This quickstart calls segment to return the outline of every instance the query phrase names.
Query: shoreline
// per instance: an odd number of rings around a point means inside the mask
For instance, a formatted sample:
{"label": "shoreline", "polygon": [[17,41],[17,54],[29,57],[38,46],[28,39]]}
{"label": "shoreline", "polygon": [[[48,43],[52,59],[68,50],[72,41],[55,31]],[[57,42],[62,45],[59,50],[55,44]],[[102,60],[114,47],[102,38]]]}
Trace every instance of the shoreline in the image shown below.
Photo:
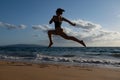
{"label": "shoreline", "polygon": [[34,63],[21,62],[9,61],[4,61],[0,60],[0,80],[120,80],[120,69],[103,68],[99,67],[82,66],[77,66],[69,65],[59,64],[43,63],[38,63],[40,64]]}
{"label": "shoreline", "polygon": [[27,63],[32,64],[49,64],[53,65],[51,64],[55,65],[53,64],[58,65],[71,66],[77,66],[82,67],[82,66],[86,67],[90,67],[101,68],[116,69],[120,69],[120,66],[116,65],[108,64],[98,64],[100,63],[96,61],[95,63],[85,63],[83,62],[79,63],[78,61],[78,63],[64,62],[60,62],[46,61],[39,61],[41,60],[38,61],[34,60],[36,61],[32,60],[19,60],[15,59],[17,60],[13,59],[0,59],[0,61],[10,62],[19,63],[25,63],[29,64]]}

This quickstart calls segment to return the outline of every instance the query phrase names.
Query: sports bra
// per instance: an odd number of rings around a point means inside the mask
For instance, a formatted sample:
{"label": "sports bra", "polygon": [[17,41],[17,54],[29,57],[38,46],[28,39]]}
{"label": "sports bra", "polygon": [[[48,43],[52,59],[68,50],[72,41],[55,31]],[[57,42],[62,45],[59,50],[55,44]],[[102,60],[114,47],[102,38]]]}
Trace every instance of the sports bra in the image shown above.
{"label": "sports bra", "polygon": [[55,25],[55,30],[57,28],[61,28],[61,26],[62,22],[56,21],[54,21]]}

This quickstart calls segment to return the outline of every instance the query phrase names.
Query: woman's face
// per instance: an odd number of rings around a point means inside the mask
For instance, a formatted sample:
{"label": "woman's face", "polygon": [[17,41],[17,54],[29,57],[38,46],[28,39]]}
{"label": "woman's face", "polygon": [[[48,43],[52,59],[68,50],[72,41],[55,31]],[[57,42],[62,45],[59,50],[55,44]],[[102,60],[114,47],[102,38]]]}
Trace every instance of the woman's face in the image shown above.
{"label": "woman's face", "polygon": [[63,14],[63,12],[57,12],[56,14],[59,16]]}

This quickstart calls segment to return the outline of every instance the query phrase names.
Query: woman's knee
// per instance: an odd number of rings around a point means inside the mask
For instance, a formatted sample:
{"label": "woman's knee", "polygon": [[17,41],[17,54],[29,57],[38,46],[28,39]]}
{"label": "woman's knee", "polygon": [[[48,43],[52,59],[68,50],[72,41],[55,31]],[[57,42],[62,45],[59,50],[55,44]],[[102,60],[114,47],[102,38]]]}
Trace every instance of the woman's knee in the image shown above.
{"label": "woman's knee", "polygon": [[64,36],[65,39],[70,40],[71,37],[69,36]]}
{"label": "woman's knee", "polygon": [[48,35],[51,35],[52,32],[50,31],[48,31]]}

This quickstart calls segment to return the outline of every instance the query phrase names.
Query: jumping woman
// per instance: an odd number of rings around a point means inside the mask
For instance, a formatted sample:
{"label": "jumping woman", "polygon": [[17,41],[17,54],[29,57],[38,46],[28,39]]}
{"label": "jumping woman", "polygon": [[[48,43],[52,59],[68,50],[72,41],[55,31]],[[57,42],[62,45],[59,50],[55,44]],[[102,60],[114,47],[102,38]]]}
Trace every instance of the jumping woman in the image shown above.
{"label": "jumping woman", "polygon": [[79,40],[76,38],[72,36],[68,36],[65,32],[64,34],[62,27],[61,29],[62,20],[63,21],[67,22],[73,26],[77,25],[76,24],[71,22],[72,21],[67,20],[66,18],[62,17],[62,15],[65,10],[60,8],[59,7],[56,11],[56,16],[55,14],[49,22],[50,25],[53,21],[55,25],[55,30],[49,30],[48,33],[49,40],[50,42],[48,47],[51,47],[53,43],[52,39],[52,35],[58,35],[64,38],[64,39],[71,40],[75,41],[79,43],[85,47],[86,47],[85,42],[84,44],[83,40]]}

